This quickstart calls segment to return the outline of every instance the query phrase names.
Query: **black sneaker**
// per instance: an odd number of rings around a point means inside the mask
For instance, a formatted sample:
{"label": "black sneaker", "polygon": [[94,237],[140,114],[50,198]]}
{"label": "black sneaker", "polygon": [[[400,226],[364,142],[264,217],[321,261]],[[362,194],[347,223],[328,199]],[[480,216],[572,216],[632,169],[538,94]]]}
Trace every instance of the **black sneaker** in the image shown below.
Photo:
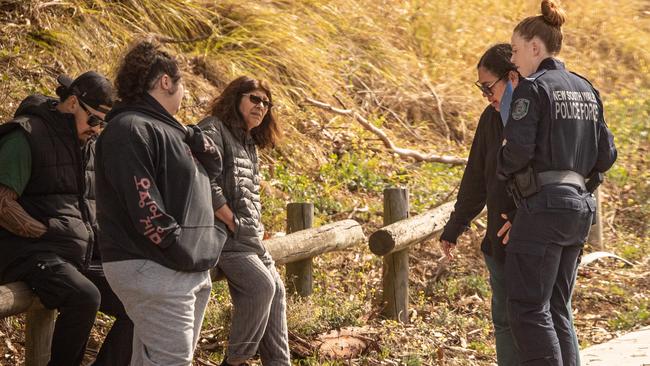
{"label": "black sneaker", "polygon": [[[234,366],[232,365],[227,362],[227,358],[226,356],[220,365],[221,366]],[[247,363],[242,363],[237,366],[249,366],[249,364]]]}

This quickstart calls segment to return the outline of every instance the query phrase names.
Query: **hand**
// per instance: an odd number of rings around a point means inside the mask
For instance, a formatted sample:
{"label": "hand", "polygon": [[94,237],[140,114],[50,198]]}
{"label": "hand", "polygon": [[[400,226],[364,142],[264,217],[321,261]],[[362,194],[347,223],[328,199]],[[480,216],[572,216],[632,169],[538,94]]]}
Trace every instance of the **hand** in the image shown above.
{"label": "hand", "polygon": [[507,245],[507,244],[509,240],[509,233],[512,226],[511,222],[508,220],[508,216],[505,214],[501,214],[501,217],[506,220],[506,221],[499,231],[497,233],[498,238],[503,236],[502,243],[503,245]]}
{"label": "hand", "polygon": [[233,233],[234,233],[236,229],[234,220],[234,216],[233,214],[230,218],[230,220],[227,220],[225,223],[229,230]]}
{"label": "hand", "polygon": [[232,211],[227,204],[225,204],[215,211],[215,217],[224,223],[231,232],[234,233],[236,229],[234,215]]}
{"label": "hand", "polygon": [[445,258],[451,261],[454,257],[452,253],[452,252],[456,245],[448,241],[444,240],[440,240],[440,242],[441,248],[444,254]]}

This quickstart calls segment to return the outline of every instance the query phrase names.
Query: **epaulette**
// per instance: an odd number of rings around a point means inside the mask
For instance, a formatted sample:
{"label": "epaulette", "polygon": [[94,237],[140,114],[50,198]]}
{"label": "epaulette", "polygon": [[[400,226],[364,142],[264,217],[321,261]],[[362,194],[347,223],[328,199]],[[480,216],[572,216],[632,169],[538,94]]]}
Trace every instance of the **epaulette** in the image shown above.
{"label": "epaulette", "polygon": [[571,71],[569,72],[587,82],[592,89],[593,89],[596,94],[597,97],[600,98],[600,94],[599,90],[594,87],[590,80],[583,76],[575,72]]}
{"label": "epaulette", "polygon": [[538,78],[547,72],[546,68],[536,72],[524,78],[526,80],[531,82],[535,82]]}
{"label": "epaulette", "polygon": [[585,77],[575,72],[571,71],[570,72],[570,73],[584,80],[593,88],[593,84]]}

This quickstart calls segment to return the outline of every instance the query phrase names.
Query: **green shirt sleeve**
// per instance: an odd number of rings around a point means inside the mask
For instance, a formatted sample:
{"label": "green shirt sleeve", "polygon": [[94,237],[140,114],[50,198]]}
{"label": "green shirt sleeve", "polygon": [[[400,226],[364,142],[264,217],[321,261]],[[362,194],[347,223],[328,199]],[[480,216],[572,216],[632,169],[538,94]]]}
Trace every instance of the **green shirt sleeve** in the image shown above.
{"label": "green shirt sleeve", "polygon": [[31,156],[31,150],[27,138],[21,129],[17,129],[0,138],[0,184],[1,184],[13,190],[20,196],[23,192],[30,178],[32,161]]}

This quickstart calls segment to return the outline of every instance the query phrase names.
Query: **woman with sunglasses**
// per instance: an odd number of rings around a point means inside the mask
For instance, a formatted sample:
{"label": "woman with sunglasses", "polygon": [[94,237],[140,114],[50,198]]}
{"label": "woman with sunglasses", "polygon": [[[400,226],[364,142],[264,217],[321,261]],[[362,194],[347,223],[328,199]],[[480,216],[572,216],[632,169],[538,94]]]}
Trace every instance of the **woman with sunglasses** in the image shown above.
{"label": "woman with sunglasses", "polygon": [[211,195],[217,223],[227,228],[229,235],[216,268],[227,278],[233,310],[228,349],[222,365],[243,365],[259,351],[263,365],[284,366],[290,364],[286,310],[285,288],[272,259],[262,242],[264,228],[261,221],[260,182],[257,148],[273,147],[279,136],[279,129],[272,111],[272,98],[270,87],[263,81],[243,76],[232,81],[211,104],[210,115],[198,124],[218,147],[223,162],[221,170],[209,172],[211,176],[216,176],[216,185]]}
{"label": "woman with sunglasses", "polygon": [[505,267],[509,320],[522,365],[579,365],[577,358],[579,351],[571,318],[572,314],[570,300],[574,285],[580,256],[589,231],[595,207],[595,200],[585,179],[608,170],[616,159],[617,154],[612,135],[604,122],[603,105],[598,93],[589,81],[567,70],[562,62],[556,58],[561,49],[563,37],[561,28],[566,19],[565,14],[553,0],[543,0],[541,4],[542,14],[525,18],[515,27],[512,37],[513,56],[512,61],[524,77],[514,92],[512,105],[504,134],[505,139],[497,157],[497,173],[500,178],[506,179],[519,207],[509,234]]}
{"label": "woman with sunglasses", "polygon": [[509,107],[509,97],[519,78],[515,65],[510,62],[511,48],[510,44],[497,44],[488,49],[480,59],[477,66],[478,80],[476,84],[490,104],[485,109],[480,118],[461,183],[454,210],[442,233],[440,240],[445,255],[450,259],[458,237],[469,228],[470,223],[482,210],[487,203],[488,214],[487,231],[481,246],[490,276],[490,283],[492,290],[492,318],[495,331],[498,366],[518,366],[516,351],[510,330],[506,309],[505,280],[504,271],[505,245],[497,235],[498,231],[507,221],[501,215],[515,211],[514,201],[507,194],[504,182],[498,180],[496,174],[496,162],[497,152],[502,143],[504,125],[500,111]]}

